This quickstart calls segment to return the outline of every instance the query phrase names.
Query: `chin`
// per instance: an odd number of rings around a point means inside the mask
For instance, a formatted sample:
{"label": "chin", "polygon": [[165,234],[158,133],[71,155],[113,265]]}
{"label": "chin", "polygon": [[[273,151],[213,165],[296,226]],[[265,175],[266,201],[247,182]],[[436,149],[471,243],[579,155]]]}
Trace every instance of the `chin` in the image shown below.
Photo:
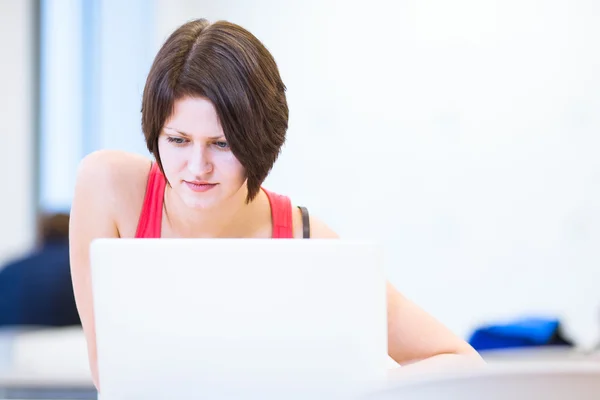
{"label": "chin", "polygon": [[210,197],[200,199],[195,196],[187,196],[184,200],[184,202],[188,208],[192,209],[201,210],[211,209],[217,207],[221,203],[218,198],[212,196]]}
{"label": "chin", "polygon": [[191,191],[187,186],[183,185],[177,190],[180,198],[185,205],[187,207],[192,210],[204,210],[215,209],[231,200],[238,194],[229,190],[230,188],[219,186],[207,192],[201,193]]}

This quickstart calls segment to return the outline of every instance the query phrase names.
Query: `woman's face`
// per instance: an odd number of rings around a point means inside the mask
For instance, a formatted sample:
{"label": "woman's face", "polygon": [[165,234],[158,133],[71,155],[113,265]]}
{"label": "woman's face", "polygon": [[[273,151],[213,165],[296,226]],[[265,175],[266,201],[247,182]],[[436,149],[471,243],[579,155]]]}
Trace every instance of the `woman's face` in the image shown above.
{"label": "woman's face", "polygon": [[165,123],[158,142],[158,148],[165,175],[174,193],[190,208],[201,209],[213,208],[242,191],[244,200],[247,192],[245,170],[231,151],[213,105],[208,99],[199,97],[185,97],[175,102],[173,114]]}

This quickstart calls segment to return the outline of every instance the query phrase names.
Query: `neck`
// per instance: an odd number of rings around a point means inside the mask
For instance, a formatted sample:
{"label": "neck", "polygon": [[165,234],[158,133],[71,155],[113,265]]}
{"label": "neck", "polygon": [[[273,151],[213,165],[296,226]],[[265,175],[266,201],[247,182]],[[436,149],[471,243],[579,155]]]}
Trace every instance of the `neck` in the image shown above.
{"label": "neck", "polygon": [[246,204],[247,191],[244,186],[233,196],[217,207],[208,209],[192,209],[186,206],[167,184],[165,191],[164,213],[172,236],[178,237],[201,238],[236,237],[243,237],[246,229],[251,224],[250,219],[255,201]]}

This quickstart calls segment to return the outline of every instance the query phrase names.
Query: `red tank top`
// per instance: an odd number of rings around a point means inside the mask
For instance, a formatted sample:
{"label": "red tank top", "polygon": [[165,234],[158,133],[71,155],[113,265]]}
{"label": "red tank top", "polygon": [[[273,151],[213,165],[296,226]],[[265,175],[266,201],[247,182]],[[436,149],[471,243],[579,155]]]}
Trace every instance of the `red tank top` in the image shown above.
{"label": "red tank top", "polygon": [[[135,236],[137,238],[161,238],[162,213],[163,209],[164,193],[166,185],[166,180],[157,163],[153,163],[149,174],[145,196]],[[291,200],[287,197],[262,189],[266,194],[269,200],[271,210],[273,229],[272,238],[293,238],[292,211]]]}

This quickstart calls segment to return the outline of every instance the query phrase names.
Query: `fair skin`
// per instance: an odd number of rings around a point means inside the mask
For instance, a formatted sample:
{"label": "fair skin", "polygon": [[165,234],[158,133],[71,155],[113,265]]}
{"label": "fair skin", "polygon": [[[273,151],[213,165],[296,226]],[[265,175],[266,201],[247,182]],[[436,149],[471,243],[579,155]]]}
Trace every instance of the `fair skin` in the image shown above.
{"label": "fair skin", "polygon": [[[186,98],[176,102],[173,114],[166,122],[159,140],[159,150],[168,183],[165,193],[161,237],[229,237],[268,238],[272,236],[270,206],[265,193],[261,191],[253,201],[246,205],[247,189],[242,166],[230,150],[213,106],[209,101],[201,98]],[[82,161],[78,170],[70,223],[71,269],[75,296],[87,342],[91,370],[95,385],[99,388],[93,306],[92,301],[89,262],[89,245],[96,238],[134,238],[144,196],[151,162],[145,157],[114,151],[100,151],[89,155]],[[468,344],[406,298],[388,283],[387,288],[388,323],[388,345],[390,357],[402,366],[425,360],[421,365],[456,357],[466,361],[480,363],[480,357]],[[337,234],[319,219],[310,215],[311,238],[338,238]],[[294,237],[302,238],[302,224],[300,212],[294,206],[293,217]]]}

